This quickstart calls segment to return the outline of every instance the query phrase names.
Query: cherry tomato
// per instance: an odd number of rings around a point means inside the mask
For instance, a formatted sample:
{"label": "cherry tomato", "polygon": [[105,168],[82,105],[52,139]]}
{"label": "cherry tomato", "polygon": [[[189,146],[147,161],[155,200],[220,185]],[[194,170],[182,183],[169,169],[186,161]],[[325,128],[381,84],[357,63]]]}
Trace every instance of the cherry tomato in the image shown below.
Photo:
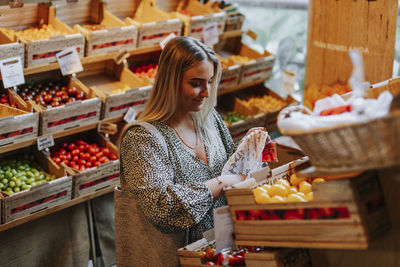
{"label": "cherry tomato", "polygon": [[58,165],[61,163],[61,159],[58,157],[54,157],[52,158],[54,162]]}
{"label": "cherry tomato", "polygon": [[70,143],[68,146],[68,150],[71,151],[75,149],[76,147],[75,143]]}
{"label": "cherry tomato", "polygon": [[110,154],[110,150],[108,148],[104,147],[105,148],[102,148],[101,152],[102,152],[104,156],[108,156]]}
{"label": "cherry tomato", "polygon": [[99,162],[102,163],[110,162],[109,161],[109,159],[105,156],[103,156],[99,158]]}
{"label": "cherry tomato", "polygon": [[117,160],[118,158],[115,154],[111,153],[109,153],[108,158],[111,160]]}

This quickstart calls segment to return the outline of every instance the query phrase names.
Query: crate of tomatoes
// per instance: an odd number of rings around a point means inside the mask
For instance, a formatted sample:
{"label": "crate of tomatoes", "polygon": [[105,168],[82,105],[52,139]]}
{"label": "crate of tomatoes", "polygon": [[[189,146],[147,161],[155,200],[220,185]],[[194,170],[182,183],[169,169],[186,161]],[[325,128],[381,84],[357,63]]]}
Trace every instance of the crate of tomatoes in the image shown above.
{"label": "crate of tomatoes", "polygon": [[[274,169],[263,176],[258,177],[256,185],[249,188],[234,188],[226,190],[226,195],[234,227],[235,244],[242,245],[260,245],[274,247],[294,247],[344,249],[366,249],[372,239],[390,228],[386,206],[381,186],[377,174],[373,172],[353,174],[350,179],[327,180],[321,177],[302,177],[297,175],[295,170],[309,166],[308,158],[306,157]],[[257,172],[252,175],[257,177]]]}
{"label": "crate of tomatoes", "polygon": [[50,155],[51,161],[59,165],[65,166],[67,170],[73,177],[73,196],[74,198],[92,193],[104,189],[109,188],[119,184],[119,163],[117,147],[96,131],[95,130],[66,137],[57,141],[56,145],[50,149]]}
{"label": "crate of tomatoes", "polygon": [[22,149],[2,154],[0,158],[0,188],[3,199],[2,204],[3,222],[7,223],[13,220],[25,217],[53,206],[61,204],[71,199],[72,187],[72,177],[67,175],[65,168],[57,165],[53,162],[43,153],[32,147]]}

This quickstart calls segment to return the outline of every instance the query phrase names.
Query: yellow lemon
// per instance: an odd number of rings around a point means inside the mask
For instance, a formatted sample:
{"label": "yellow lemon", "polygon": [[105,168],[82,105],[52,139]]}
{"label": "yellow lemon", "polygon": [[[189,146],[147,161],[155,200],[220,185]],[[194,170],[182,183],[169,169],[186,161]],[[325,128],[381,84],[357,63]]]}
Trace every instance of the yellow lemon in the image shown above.
{"label": "yellow lemon", "polygon": [[306,181],[308,179],[304,177],[300,177],[300,178],[295,175],[297,174],[292,174],[290,177],[290,184],[293,186],[298,186],[302,181]]}
{"label": "yellow lemon", "polygon": [[270,203],[279,203],[284,202],[284,198],[280,196],[276,195],[274,196],[270,199]]}
{"label": "yellow lemon", "polygon": [[286,202],[305,202],[306,200],[301,196],[297,194],[291,194],[286,198]]}
{"label": "yellow lemon", "polygon": [[305,194],[307,194],[311,192],[312,190],[312,185],[309,183],[305,181],[302,181],[299,185],[299,191]]}
{"label": "yellow lemon", "polygon": [[296,194],[304,198],[305,196],[306,195],[302,192],[300,192],[296,193]]}
{"label": "yellow lemon", "polygon": [[305,200],[309,201],[313,201],[314,197],[314,193],[313,192],[309,192],[309,193],[305,195]]}
{"label": "yellow lemon", "polygon": [[267,190],[264,188],[260,186],[258,187],[254,189],[253,188],[253,192],[254,196],[256,196],[263,193],[267,193]]}
{"label": "yellow lemon", "polygon": [[312,184],[317,183],[324,183],[325,181],[325,179],[323,178],[315,178],[312,182]]}
{"label": "yellow lemon", "polygon": [[276,184],[280,184],[284,186],[289,190],[290,190],[290,185],[288,181],[283,179],[279,179],[274,183]]}
{"label": "yellow lemon", "polygon": [[288,189],[284,186],[280,184],[276,184],[272,185],[268,192],[270,196],[277,196],[286,197],[288,194]]}
{"label": "yellow lemon", "polygon": [[289,194],[292,193],[298,193],[298,188],[295,186],[291,186],[289,190]]}
{"label": "yellow lemon", "polygon": [[255,199],[256,203],[259,204],[267,203],[271,202],[271,198],[266,193],[262,193],[257,195],[256,194]]}
{"label": "yellow lemon", "polygon": [[271,185],[267,184],[263,184],[262,187],[268,192],[271,187]]}

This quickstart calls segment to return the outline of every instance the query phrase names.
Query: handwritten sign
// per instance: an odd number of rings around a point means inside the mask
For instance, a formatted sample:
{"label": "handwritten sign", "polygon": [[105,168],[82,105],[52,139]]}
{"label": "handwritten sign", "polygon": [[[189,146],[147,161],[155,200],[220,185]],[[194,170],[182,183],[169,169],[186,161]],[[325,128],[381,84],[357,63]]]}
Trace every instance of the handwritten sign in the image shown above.
{"label": "handwritten sign", "polygon": [[203,41],[207,46],[211,46],[218,43],[219,42],[218,29],[218,24],[215,22],[208,25],[203,28]]}
{"label": "handwritten sign", "polygon": [[75,47],[70,47],[56,54],[56,57],[60,67],[61,72],[63,76],[79,72],[83,70],[83,69],[79,56]]}
{"label": "handwritten sign", "polygon": [[40,151],[50,147],[54,146],[54,139],[52,135],[48,135],[37,138],[37,142],[38,150]]}
{"label": "handwritten sign", "polygon": [[2,77],[4,88],[12,88],[25,83],[22,64],[21,59],[20,57],[14,57],[3,60],[0,61],[0,69]]}

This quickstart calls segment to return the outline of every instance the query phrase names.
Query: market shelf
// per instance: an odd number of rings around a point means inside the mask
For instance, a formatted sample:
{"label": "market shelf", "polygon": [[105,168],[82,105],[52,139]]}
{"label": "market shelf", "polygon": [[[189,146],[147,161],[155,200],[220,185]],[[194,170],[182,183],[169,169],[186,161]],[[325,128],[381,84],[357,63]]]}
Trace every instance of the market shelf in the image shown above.
{"label": "market shelf", "polygon": [[227,88],[222,90],[218,90],[217,95],[218,93],[218,96],[233,92],[249,87],[251,87],[257,85],[262,84],[266,81],[264,80],[258,80],[260,81],[255,81],[251,83],[243,84],[233,87]]}
{"label": "market shelf", "polygon": [[[65,136],[72,135],[77,133],[84,132],[89,130],[96,129],[98,124],[107,122],[108,123],[113,123],[118,122],[122,120],[122,116],[120,117],[114,118],[101,120],[90,124],[60,132],[57,132],[52,134],[54,139],[60,138]],[[0,147],[0,154],[3,153],[26,147],[37,144],[37,139],[42,137],[43,136],[39,136],[34,138],[33,139],[18,143],[7,145]]]}
{"label": "market shelf", "polygon": [[42,210],[38,212],[22,218],[11,221],[5,224],[0,225],[0,232],[1,232],[25,223],[39,218],[47,215],[67,208],[84,202],[89,200],[106,194],[112,192],[114,188],[112,187],[110,188],[106,188],[93,193],[88,195],[86,195],[79,197],[70,200],[65,203]]}

